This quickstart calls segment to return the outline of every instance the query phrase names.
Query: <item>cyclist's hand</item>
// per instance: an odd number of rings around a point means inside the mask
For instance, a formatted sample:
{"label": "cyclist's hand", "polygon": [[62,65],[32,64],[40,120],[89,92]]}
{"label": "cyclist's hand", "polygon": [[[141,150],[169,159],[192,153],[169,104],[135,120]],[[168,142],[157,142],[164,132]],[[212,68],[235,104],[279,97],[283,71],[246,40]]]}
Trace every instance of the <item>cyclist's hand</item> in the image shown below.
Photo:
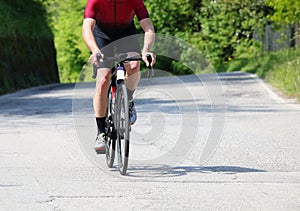
{"label": "cyclist's hand", "polygon": [[[149,52],[145,53],[143,53],[142,56],[143,60],[146,64],[147,68],[148,67],[152,66],[153,67],[156,61],[156,57],[153,53]],[[150,55],[151,57],[151,63],[149,64],[147,57],[147,55]]]}
{"label": "cyclist's hand", "polygon": [[[103,62],[104,55],[99,51],[96,51],[92,53],[89,59],[91,63],[97,66],[98,67],[100,62]],[[100,57],[99,59],[99,55],[100,53]]]}

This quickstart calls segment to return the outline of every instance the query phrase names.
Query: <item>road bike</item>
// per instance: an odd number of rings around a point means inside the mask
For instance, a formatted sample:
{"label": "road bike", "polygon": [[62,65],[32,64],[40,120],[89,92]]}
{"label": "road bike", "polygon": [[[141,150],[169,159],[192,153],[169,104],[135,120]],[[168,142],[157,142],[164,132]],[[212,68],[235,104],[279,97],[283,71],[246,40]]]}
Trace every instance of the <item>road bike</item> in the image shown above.
{"label": "road bike", "polygon": [[[129,152],[130,136],[131,126],[129,114],[129,103],[127,93],[127,89],[125,83],[126,70],[124,66],[125,62],[136,61],[143,61],[141,55],[130,57],[126,54],[120,54],[116,57],[104,57],[103,61],[108,61],[116,63],[111,70],[111,77],[109,90],[108,95],[108,103],[106,120],[105,125],[105,130],[106,134],[105,138],[106,148],[106,163],[109,168],[112,168],[114,163],[115,157],[115,152],[117,152],[118,164],[118,168],[121,175],[125,175],[127,170],[129,158]],[[148,68],[148,72],[147,77],[152,77],[154,73],[152,68],[149,64]],[[146,55],[147,61],[151,64],[152,60],[151,55]],[[97,68],[94,68],[93,78],[96,78]],[[101,58],[101,54],[97,54],[97,58],[99,62]]]}

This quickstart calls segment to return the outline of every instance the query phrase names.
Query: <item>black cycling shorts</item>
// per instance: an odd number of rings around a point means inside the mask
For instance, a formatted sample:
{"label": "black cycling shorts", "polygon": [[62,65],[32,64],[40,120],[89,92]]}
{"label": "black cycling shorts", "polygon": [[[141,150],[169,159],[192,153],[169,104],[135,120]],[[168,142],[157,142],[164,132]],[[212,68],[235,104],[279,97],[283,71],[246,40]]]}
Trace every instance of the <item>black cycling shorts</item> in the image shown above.
{"label": "black cycling shorts", "polygon": [[[101,50],[105,57],[112,57],[120,53],[135,52],[139,53],[141,52],[141,48],[140,46],[138,33],[136,28],[134,24],[132,23],[127,27],[117,31],[113,30],[108,30],[96,24],[94,31],[94,34],[95,40],[98,46]],[[102,62],[99,67],[102,68],[112,68],[114,64],[111,62]]]}

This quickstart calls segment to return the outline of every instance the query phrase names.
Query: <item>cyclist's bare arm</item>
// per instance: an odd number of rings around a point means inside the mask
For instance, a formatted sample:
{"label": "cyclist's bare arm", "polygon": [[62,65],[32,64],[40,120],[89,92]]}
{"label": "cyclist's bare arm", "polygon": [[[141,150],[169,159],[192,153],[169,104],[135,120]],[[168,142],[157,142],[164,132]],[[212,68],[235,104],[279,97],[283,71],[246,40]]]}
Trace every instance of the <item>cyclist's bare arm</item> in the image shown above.
{"label": "cyclist's bare arm", "polygon": [[97,53],[101,53],[101,52],[97,45],[94,37],[93,32],[96,22],[94,19],[89,18],[85,18],[83,22],[82,31],[82,36],[87,46],[92,53],[91,57],[90,58],[91,63],[98,65],[96,64],[98,64],[97,57],[96,58]]}
{"label": "cyclist's bare arm", "polygon": [[144,30],[145,34],[143,50],[142,51],[143,59],[146,63],[148,67],[148,62],[145,56],[145,55],[150,53],[151,57],[152,57],[152,62],[151,66],[153,66],[155,62],[155,58],[154,54],[151,53],[151,49],[155,41],[155,31],[152,23],[150,19],[151,18],[147,18],[143,19],[139,22],[142,29]]}

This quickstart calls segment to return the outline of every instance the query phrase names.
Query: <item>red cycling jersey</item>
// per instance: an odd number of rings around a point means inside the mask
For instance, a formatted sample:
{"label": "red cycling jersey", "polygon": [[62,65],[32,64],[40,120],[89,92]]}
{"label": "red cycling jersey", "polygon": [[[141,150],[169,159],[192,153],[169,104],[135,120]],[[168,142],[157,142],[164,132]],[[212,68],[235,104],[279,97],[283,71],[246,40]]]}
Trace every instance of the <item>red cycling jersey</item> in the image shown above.
{"label": "red cycling jersey", "polygon": [[91,18],[97,21],[97,24],[103,27],[108,28],[120,28],[125,27],[131,24],[135,15],[136,15],[139,21],[145,18],[149,18],[148,12],[142,0],[88,0],[84,13],[84,18]]}

